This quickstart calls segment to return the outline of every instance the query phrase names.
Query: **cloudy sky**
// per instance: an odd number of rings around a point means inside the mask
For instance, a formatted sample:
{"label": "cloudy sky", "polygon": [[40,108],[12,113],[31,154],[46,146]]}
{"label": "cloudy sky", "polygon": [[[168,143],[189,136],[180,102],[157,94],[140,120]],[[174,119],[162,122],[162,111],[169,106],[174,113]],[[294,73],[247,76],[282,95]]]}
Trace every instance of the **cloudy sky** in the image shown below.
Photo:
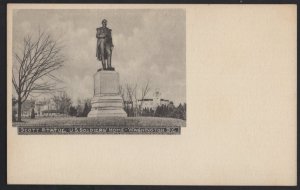
{"label": "cloudy sky", "polygon": [[143,10],[15,10],[13,19],[13,44],[14,50],[21,48],[22,41],[25,35],[37,33],[38,28],[45,30],[53,35],[57,39],[59,38],[64,47],[63,52],[66,58],[65,66],[56,74],[64,81],[64,85],[67,92],[72,98],[75,103],[78,98],[91,98],[93,95],[93,75],[100,66],[100,62],[95,58],[96,44],[96,28],[101,25],[101,20],[105,18],[108,20],[108,27],[112,29],[113,41],[115,47],[113,53],[112,64],[120,75],[121,84],[133,84],[144,85],[149,79],[151,87],[150,98],[156,88],[162,93],[162,98],[168,99],[174,101],[176,105],[180,102],[186,102],[186,43],[185,11],[180,9],[158,10],[152,10]]}

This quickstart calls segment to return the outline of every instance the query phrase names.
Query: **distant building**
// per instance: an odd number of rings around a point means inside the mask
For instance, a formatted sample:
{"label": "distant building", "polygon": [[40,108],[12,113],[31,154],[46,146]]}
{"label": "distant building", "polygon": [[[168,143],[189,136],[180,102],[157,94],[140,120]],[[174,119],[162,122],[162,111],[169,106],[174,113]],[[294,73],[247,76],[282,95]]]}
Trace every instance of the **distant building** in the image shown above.
{"label": "distant building", "polygon": [[147,98],[140,100],[138,100],[138,105],[143,109],[147,108],[148,109],[156,110],[157,107],[163,105],[167,105],[171,102],[169,100],[163,99],[161,98],[161,94],[158,90],[154,92],[153,97],[154,98]]}
{"label": "distant building", "polygon": [[58,111],[57,106],[53,100],[54,99],[46,99],[42,100],[36,101],[35,108],[35,110],[37,114],[37,116],[50,116],[59,114],[59,109]]}
{"label": "distant building", "polygon": [[[43,100],[26,100],[26,101],[22,103],[21,113],[21,117],[30,117],[31,115],[32,109],[34,109],[35,115],[38,116],[51,116],[58,115],[60,114],[55,103],[52,99],[45,99]],[[18,105],[16,99],[13,98],[13,109],[16,116],[17,116],[18,112]]]}

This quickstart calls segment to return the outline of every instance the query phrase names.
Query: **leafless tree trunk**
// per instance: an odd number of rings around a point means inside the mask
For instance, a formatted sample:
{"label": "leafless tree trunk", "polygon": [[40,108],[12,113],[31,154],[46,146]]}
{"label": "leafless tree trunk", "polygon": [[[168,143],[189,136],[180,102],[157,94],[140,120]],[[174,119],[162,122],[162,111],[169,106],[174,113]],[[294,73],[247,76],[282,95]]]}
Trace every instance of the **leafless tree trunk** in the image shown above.
{"label": "leafless tree trunk", "polygon": [[[137,84],[136,84],[132,86],[128,84],[126,84],[127,97],[129,101],[132,105],[131,108],[134,109],[133,103],[134,97],[134,96],[136,93],[137,88]],[[134,113],[134,117],[135,116],[135,112],[133,109]]]}
{"label": "leafless tree trunk", "polygon": [[137,84],[136,84],[133,92],[134,102],[135,100],[134,113],[134,117],[137,117],[138,115],[138,109],[139,111],[138,106],[138,99],[137,88]]}
{"label": "leafless tree trunk", "polygon": [[140,106],[139,107],[139,111],[141,114],[142,111],[144,99],[150,90],[150,83],[148,80],[146,84],[143,88],[142,86],[141,102]]}
{"label": "leafless tree trunk", "polygon": [[123,106],[125,106],[125,94],[124,89],[122,85],[119,85],[119,94],[121,95],[123,102]]}
{"label": "leafless tree trunk", "polygon": [[62,47],[59,46],[56,40],[53,40],[50,35],[39,31],[37,39],[33,39],[32,35],[24,38],[24,45],[22,53],[14,53],[15,58],[13,76],[12,80],[14,88],[18,96],[17,103],[18,101],[18,116],[17,120],[21,122],[21,111],[22,105],[27,99],[30,94],[35,93],[49,93],[55,89],[55,83],[52,82],[60,80],[53,75],[51,73],[61,67],[64,61],[64,58],[61,53]]}
{"label": "leafless tree trunk", "polygon": [[[138,94],[138,85],[136,84],[132,85],[126,84],[126,92],[127,98],[129,102],[132,102],[132,106],[134,115],[135,117],[140,115],[143,104],[143,101],[149,92],[150,90],[150,83],[148,80],[147,83],[141,89],[141,94]],[[139,98],[140,96],[141,103],[140,105],[138,104]],[[123,89],[119,89],[119,91],[121,90]],[[124,92],[123,94],[125,94]],[[133,103],[134,102],[134,105]]]}
{"label": "leafless tree trunk", "polygon": [[133,102],[134,94],[136,90],[137,85],[133,86],[132,86],[128,84],[126,84],[126,89],[127,93],[126,91],[128,99],[130,102]]}

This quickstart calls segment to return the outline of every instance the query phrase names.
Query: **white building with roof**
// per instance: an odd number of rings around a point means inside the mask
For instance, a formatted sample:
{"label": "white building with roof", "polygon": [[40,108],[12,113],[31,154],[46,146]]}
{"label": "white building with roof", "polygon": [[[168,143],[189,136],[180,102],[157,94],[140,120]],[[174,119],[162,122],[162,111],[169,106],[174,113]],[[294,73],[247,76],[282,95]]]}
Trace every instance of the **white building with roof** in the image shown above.
{"label": "white building with roof", "polygon": [[160,97],[162,96],[160,92],[157,89],[153,94],[152,98],[145,98],[142,100],[138,100],[138,105],[143,109],[147,108],[148,109],[156,110],[157,107],[163,105],[167,105],[171,102],[169,100],[163,99]]}

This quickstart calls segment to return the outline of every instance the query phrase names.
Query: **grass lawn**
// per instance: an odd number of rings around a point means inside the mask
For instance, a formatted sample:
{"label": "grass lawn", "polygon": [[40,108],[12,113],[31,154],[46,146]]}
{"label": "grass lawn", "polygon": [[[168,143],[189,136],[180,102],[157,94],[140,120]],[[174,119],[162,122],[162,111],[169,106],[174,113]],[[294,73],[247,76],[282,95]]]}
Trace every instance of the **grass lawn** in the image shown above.
{"label": "grass lawn", "polygon": [[114,126],[119,127],[186,127],[186,121],[179,119],[170,118],[152,117],[99,117],[95,118],[79,117],[67,117],[63,118],[55,117],[48,117],[46,118],[24,119],[23,118],[23,122],[14,122],[12,126],[29,127],[65,127],[72,126],[89,127],[93,126],[102,127]]}

